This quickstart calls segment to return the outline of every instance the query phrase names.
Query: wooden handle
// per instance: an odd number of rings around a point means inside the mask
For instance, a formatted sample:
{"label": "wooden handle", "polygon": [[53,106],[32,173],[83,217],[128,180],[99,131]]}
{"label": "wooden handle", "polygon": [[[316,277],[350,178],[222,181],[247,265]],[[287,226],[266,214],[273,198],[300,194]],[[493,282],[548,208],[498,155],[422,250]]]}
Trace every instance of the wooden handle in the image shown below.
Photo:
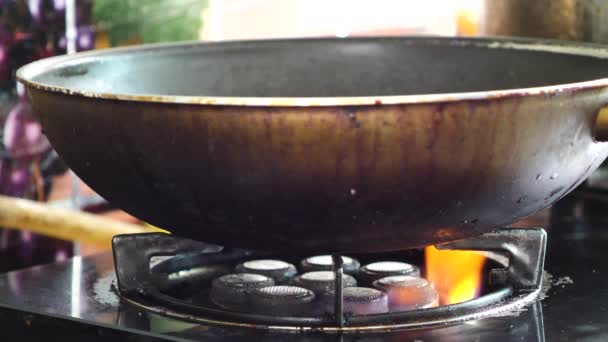
{"label": "wooden handle", "polygon": [[100,216],[69,209],[51,207],[43,203],[23,199],[19,199],[0,195],[0,227],[26,230],[43,235],[70,241],[79,241],[106,247],[111,246],[111,240],[114,235],[123,234],[151,232],[167,232],[163,230],[108,219]]}

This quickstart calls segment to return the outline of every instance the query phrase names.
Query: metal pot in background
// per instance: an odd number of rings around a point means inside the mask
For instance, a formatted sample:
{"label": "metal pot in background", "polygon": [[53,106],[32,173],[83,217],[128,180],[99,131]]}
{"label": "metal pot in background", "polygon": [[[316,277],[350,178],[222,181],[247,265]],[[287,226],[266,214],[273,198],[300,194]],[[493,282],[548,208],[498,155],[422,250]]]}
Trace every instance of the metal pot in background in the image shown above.
{"label": "metal pot in background", "polygon": [[608,1],[602,0],[505,0],[498,1],[493,0],[485,0],[485,9],[480,28],[480,34],[488,35],[537,37],[566,40],[571,40],[601,43],[608,43]]}

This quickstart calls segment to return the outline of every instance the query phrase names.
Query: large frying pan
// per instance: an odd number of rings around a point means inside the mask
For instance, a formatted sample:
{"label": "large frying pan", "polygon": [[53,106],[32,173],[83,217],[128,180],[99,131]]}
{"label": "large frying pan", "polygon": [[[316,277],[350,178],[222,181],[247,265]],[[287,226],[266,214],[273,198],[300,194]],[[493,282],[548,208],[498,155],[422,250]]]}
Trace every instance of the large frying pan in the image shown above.
{"label": "large frying pan", "polygon": [[135,216],[185,237],[233,246],[301,252],[341,252],[394,250],[448,241],[479,234],[513,222],[551,204],[580,184],[608,155],[608,144],[596,141],[607,139],[606,116],[600,109],[608,102],[608,49],[599,46],[550,41],[442,38],[401,38],[318,39],[163,45],[116,49],[58,57],[35,62],[19,70],[18,77],[27,87],[33,104],[54,147],[77,174],[104,197]]}

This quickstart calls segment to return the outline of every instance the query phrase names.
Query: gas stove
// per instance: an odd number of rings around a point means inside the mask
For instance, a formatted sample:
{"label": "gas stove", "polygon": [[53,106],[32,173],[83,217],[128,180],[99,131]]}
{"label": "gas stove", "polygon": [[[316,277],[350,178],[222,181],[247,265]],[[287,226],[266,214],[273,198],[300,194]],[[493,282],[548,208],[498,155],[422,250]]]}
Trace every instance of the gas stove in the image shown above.
{"label": "gas stove", "polygon": [[[106,340],[110,338],[122,340],[337,340],[436,340],[459,341],[484,340],[535,341],[606,340],[608,336],[608,275],[608,268],[603,253],[608,247],[608,236],[604,231],[608,218],[603,212],[608,198],[583,187],[551,207],[516,225],[474,238],[439,246],[440,252],[431,247],[393,253],[332,256],[279,255],[222,247],[160,234],[128,235],[115,237],[113,252],[20,270],[0,275],[0,321],[5,332],[31,338],[46,338],[55,334],[68,339]],[[451,299],[437,279],[429,255],[449,251],[477,250],[484,258],[479,281],[468,298]],[[388,290],[387,277],[401,281],[419,279],[403,298]],[[249,283],[231,287],[235,280]],[[445,274],[451,271],[444,268],[438,273]],[[470,262],[466,268],[476,268]]]}

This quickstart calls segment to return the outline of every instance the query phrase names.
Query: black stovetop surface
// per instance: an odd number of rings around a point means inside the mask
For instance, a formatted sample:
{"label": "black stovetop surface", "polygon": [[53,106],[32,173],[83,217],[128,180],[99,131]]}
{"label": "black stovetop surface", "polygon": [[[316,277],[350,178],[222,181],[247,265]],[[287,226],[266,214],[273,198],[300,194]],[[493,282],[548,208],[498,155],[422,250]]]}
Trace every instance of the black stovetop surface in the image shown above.
{"label": "black stovetop surface", "polygon": [[545,267],[546,272],[551,275],[552,281],[545,298],[535,303],[519,314],[471,321],[462,324],[431,329],[397,331],[380,333],[337,334],[280,332],[184,323],[139,310],[126,303],[122,303],[109,287],[114,276],[112,255],[108,253],[90,257],[79,257],[63,262],[29,268],[0,275],[0,324],[4,333],[38,339],[61,336],[62,340],[133,340],[162,339],[185,340],[299,340],[311,341],[340,340],[375,341],[383,340],[408,341],[608,341],[608,210],[608,196],[578,191],[532,218],[526,223],[544,227],[549,235]]}

